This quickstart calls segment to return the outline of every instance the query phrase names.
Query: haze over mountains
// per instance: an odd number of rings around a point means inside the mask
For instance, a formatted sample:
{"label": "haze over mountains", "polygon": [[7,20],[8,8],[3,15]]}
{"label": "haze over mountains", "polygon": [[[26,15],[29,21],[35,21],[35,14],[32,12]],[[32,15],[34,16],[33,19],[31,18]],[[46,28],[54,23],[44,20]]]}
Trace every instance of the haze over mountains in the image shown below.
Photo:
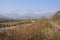
{"label": "haze over mountains", "polygon": [[28,17],[34,18],[38,18],[45,17],[49,18],[55,14],[53,13],[36,13],[38,14],[32,13],[26,13],[24,14],[14,13],[2,14],[0,12],[0,16],[3,17],[14,18],[18,19],[23,18],[30,18]]}

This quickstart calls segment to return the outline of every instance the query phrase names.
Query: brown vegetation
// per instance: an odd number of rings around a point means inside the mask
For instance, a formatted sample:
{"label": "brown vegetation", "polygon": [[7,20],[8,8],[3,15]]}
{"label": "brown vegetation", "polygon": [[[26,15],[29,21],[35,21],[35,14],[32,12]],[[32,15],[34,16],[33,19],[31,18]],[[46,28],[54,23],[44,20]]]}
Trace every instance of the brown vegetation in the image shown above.
{"label": "brown vegetation", "polygon": [[[16,27],[14,27],[13,29],[7,29],[8,30],[4,29],[4,30],[0,30],[0,40],[60,40],[60,31],[55,30],[55,28],[53,28],[54,26],[53,26],[49,22],[52,21],[54,19],[48,20],[47,18],[41,18],[41,19],[38,19],[33,23],[34,22],[28,21],[27,23],[25,20],[24,22],[20,22],[18,21],[18,22],[14,22],[9,24],[14,24],[13,26],[11,25],[11,27],[16,26]],[[5,23],[5,24],[8,24],[8,23]],[[55,19],[56,20],[56,19]],[[16,23],[16,24],[15,24]],[[22,25],[21,25],[22,24]],[[28,24],[28,25],[27,25]]]}
{"label": "brown vegetation", "polygon": [[[30,25],[26,25],[25,23],[25,25],[21,25],[17,26],[13,29],[9,30],[11,29],[7,30],[5,30],[1,32],[0,33],[0,40],[59,40],[60,38],[58,38],[56,31],[53,29],[52,29],[50,24],[48,24],[48,20],[46,19],[40,19],[42,20],[37,20],[37,22]],[[12,27],[13,27],[13,26],[12,25]]]}

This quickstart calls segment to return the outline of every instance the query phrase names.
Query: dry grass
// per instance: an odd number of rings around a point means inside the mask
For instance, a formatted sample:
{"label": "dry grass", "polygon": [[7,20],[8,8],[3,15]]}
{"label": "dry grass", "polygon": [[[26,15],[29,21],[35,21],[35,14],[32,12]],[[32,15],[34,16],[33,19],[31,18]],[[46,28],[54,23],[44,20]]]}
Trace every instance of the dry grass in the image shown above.
{"label": "dry grass", "polygon": [[1,23],[0,21],[0,28],[6,27],[10,27],[19,25],[31,23],[33,22],[29,21],[17,21],[15,22],[5,22]]}
{"label": "dry grass", "polygon": [[37,20],[37,22],[30,25],[25,25],[27,24],[22,25],[18,25],[13,29],[9,30],[5,30],[1,32],[0,33],[0,40],[60,40],[60,37],[59,39],[60,36],[57,36],[58,35],[56,30],[55,32],[55,28],[54,30],[50,24],[49,24],[47,19],[40,19],[42,20]]}

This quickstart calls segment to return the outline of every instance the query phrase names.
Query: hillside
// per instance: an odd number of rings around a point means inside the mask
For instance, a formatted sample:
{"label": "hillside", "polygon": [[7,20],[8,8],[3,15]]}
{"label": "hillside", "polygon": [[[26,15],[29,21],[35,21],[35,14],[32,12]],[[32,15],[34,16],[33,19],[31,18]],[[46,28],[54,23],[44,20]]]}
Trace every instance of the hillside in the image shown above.
{"label": "hillside", "polygon": [[60,11],[59,11],[57,12],[56,12],[54,16],[53,17],[53,18],[60,19]]}
{"label": "hillside", "polygon": [[59,11],[57,12],[56,12],[54,16],[52,18],[53,21],[58,23],[59,25],[60,23],[60,11]]}

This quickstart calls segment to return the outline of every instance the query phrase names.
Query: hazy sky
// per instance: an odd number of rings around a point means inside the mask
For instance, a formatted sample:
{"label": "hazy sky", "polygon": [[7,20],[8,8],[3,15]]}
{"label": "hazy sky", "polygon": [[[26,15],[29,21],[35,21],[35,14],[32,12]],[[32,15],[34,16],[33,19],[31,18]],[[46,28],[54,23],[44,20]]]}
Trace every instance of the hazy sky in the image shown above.
{"label": "hazy sky", "polygon": [[0,0],[0,14],[5,14],[12,13],[16,13],[21,15],[26,14],[32,13],[33,15],[33,13],[36,14],[42,14],[52,12],[59,11],[60,9],[60,0]]}

